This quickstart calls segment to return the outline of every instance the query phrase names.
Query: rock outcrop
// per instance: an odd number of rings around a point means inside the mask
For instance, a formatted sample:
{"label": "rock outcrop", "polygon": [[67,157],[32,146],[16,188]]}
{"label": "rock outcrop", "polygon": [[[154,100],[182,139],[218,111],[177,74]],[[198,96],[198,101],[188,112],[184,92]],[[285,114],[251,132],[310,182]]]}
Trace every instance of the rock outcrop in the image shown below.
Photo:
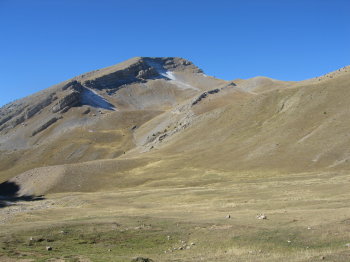
{"label": "rock outcrop", "polygon": [[137,82],[141,82],[145,79],[157,76],[157,72],[141,60],[126,68],[109,73],[110,74],[103,75],[92,80],[87,80],[83,82],[83,85],[90,88],[102,90],[103,89],[118,89],[120,86],[128,84]]}
{"label": "rock outcrop", "polygon": [[63,91],[69,89],[77,90],[78,91],[81,87],[81,83],[76,80],[71,80],[73,81],[70,81],[66,84],[62,86],[62,89]]}
{"label": "rock outcrop", "polygon": [[151,67],[152,68],[149,68],[144,70],[140,70],[137,75],[136,78],[141,79],[149,79],[153,77],[155,77],[159,74],[158,73],[155,69]]}
{"label": "rock outcrop", "polygon": [[203,93],[197,98],[192,102],[192,106],[193,106],[200,102],[201,100],[205,99],[208,95],[213,94],[220,92],[220,89],[212,89],[214,90],[210,90]]}
{"label": "rock outcrop", "polygon": [[80,102],[80,97],[81,93],[78,91],[72,90],[74,91],[69,92],[67,95],[62,98],[53,106],[52,111],[54,113],[56,113],[62,110],[62,114],[63,113],[67,111],[72,107],[78,105]]}
{"label": "rock outcrop", "polygon": [[57,95],[56,97],[55,94],[53,94],[46,98],[36,105],[34,105],[28,108],[25,113],[25,119],[29,119],[30,118],[36,114],[41,110],[52,103],[54,101],[57,99]]}
{"label": "rock outcrop", "polygon": [[132,83],[139,83],[143,82],[148,79],[165,78],[159,74],[159,71],[166,71],[168,70],[176,72],[179,71],[187,71],[190,73],[200,73],[204,72],[189,61],[181,58],[175,58],[171,57],[167,58],[154,58],[146,57],[144,58],[139,58],[136,62],[132,64],[127,67],[104,74],[99,71],[92,73],[92,75],[96,74],[96,78],[85,80],[82,79],[82,84],[87,87],[100,90],[104,89],[109,90],[113,90],[114,92],[123,86]]}
{"label": "rock outcrop", "polygon": [[56,93],[52,93],[47,96],[42,97],[36,104],[32,104],[28,101],[27,103],[15,103],[11,104],[7,107],[1,108],[2,114],[0,114],[0,131],[8,129],[14,128],[18,125],[31,118],[53,102],[57,99]]}
{"label": "rock outcrop", "polygon": [[75,80],[73,80],[62,87],[63,92],[64,90],[64,95],[52,108],[52,112],[55,113],[61,111],[61,113],[68,111],[71,107],[79,105],[80,103],[81,94],[84,88],[81,84],[81,83]]}
{"label": "rock outcrop", "polygon": [[42,131],[46,129],[50,126],[56,122],[61,118],[59,117],[55,117],[57,116],[51,118],[51,119],[44,123],[35,130],[32,132],[32,136],[34,136]]}

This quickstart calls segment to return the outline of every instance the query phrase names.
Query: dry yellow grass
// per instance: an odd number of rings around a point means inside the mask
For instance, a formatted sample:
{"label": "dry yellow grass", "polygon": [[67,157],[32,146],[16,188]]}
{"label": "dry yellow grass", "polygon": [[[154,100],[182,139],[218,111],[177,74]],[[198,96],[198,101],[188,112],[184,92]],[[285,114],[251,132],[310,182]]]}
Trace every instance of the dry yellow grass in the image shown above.
{"label": "dry yellow grass", "polygon": [[[0,210],[2,219],[0,227],[3,236],[11,236],[18,241],[1,251],[5,254],[16,257],[21,254],[58,258],[73,253],[97,261],[128,261],[134,256],[141,255],[150,257],[157,261],[199,261],[203,260],[236,261],[318,261],[322,255],[329,261],[348,261],[349,248],[344,245],[349,242],[348,229],[350,214],[347,204],[350,198],[348,174],[344,173],[267,174],[239,173],[221,173],[214,170],[209,171],[191,170],[184,168],[182,177],[156,175],[153,181],[145,182],[142,173],[139,169],[129,174],[130,186],[111,190],[91,193],[59,193],[46,195],[46,200],[20,203],[20,207],[9,207]],[[120,250],[118,244],[104,240],[104,245],[97,247],[102,251],[110,248],[116,252],[113,257],[109,257],[108,252],[96,259],[95,244],[87,244],[83,247],[73,241],[75,239],[84,239],[84,236],[70,235],[72,227],[86,233],[94,228],[92,235],[96,237],[111,233],[115,223],[120,224],[122,228],[129,230],[131,235],[141,232],[145,236],[140,240],[146,247],[149,243],[146,236],[159,238],[159,244],[148,248],[126,249],[134,245],[125,240],[126,250]],[[45,244],[25,249],[26,239],[33,235],[40,236],[50,235],[54,240],[50,245],[58,250],[53,256],[43,249]],[[188,250],[175,250],[170,253],[163,252],[182,245],[179,241],[196,244]],[[59,234],[60,230],[69,230],[64,240],[71,245],[62,246]],[[262,212],[267,216],[267,220],[257,220],[256,215]],[[176,241],[167,242],[167,234]],[[143,181],[139,186],[133,183],[139,179]],[[18,251],[17,256],[10,252],[11,248]],[[152,227],[144,229],[143,223]],[[225,218],[230,213],[231,219]]]}

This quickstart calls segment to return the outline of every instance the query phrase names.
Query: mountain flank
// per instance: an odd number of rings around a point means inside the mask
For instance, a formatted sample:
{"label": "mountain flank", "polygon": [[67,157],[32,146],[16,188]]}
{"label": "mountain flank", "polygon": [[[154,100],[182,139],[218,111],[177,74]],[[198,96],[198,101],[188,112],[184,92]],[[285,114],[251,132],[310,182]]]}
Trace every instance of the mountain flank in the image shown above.
{"label": "mountain flank", "polygon": [[190,61],[173,57],[163,58],[137,57],[116,65],[84,74],[7,105],[0,109],[0,179],[14,181],[21,186],[23,194],[44,194],[49,192],[92,191],[110,189],[121,185],[121,177],[131,177],[139,172],[149,183],[153,173],[171,173],[174,177],[186,174],[191,170],[201,173],[211,169],[223,172],[248,172],[277,173],[348,170],[350,155],[348,109],[350,76],[349,66],[320,77],[298,82],[289,82],[260,77],[244,80],[227,81],[208,76]]}

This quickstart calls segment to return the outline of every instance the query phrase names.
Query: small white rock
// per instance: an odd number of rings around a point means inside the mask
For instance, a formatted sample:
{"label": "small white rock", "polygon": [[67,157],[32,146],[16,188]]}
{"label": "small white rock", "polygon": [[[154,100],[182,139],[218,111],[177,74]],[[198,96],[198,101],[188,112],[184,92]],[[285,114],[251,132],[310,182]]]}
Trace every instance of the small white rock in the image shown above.
{"label": "small white rock", "polygon": [[266,219],[267,219],[267,216],[263,214],[259,214],[258,216],[257,214],[257,219],[261,220]]}

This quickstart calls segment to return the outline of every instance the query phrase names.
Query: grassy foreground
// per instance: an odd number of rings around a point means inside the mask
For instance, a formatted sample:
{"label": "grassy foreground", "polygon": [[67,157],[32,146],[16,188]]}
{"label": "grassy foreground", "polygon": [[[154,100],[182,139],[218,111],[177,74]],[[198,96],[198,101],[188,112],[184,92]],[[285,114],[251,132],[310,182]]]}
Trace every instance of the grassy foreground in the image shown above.
{"label": "grassy foreground", "polygon": [[[275,174],[244,174],[240,175],[212,172],[194,184],[195,178],[184,180],[175,187],[165,184],[155,186],[146,183],[135,188],[122,188],[107,192],[83,193],[64,193],[47,195],[45,200],[29,202],[20,202],[0,209],[1,227],[0,261],[131,261],[135,257],[151,258],[155,261],[342,261],[350,261],[350,214],[349,204],[350,196],[349,186],[350,182],[347,173],[314,173],[279,175]],[[259,220],[256,216],[262,213],[268,218]],[[51,251],[45,250],[48,246],[52,247]]]}

